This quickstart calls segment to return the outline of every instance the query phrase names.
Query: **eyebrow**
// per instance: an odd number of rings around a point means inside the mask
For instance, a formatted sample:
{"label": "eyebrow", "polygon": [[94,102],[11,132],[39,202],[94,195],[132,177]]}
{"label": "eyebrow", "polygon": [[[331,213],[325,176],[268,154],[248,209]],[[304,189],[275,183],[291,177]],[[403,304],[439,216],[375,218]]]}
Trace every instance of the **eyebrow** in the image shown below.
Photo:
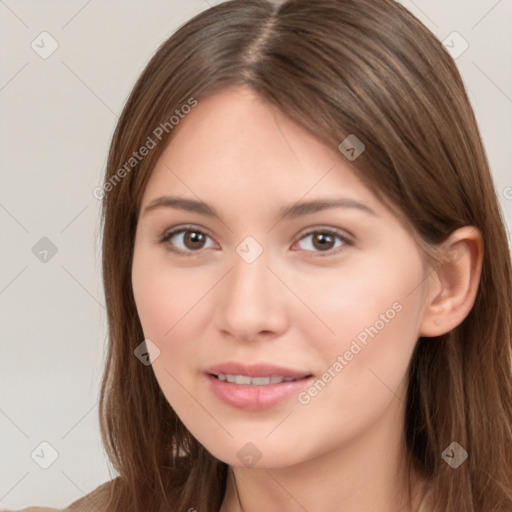
{"label": "eyebrow", "polygon": [[[344,198],[326,198],[299,202],[282,207],[277,214],[279,218],[287,216],[293,218],[310,214],[332,208],[345,208],[358,210],[376,216],[378,216],[373,209],[364,204],[352,199]],[[212,206],[202,201],[174,196],[162,196],[155,199],[144,208],[142,215],[160,208],[170,208],[193,212],[210,217],[215,217],[220,220],[220,216]]]}

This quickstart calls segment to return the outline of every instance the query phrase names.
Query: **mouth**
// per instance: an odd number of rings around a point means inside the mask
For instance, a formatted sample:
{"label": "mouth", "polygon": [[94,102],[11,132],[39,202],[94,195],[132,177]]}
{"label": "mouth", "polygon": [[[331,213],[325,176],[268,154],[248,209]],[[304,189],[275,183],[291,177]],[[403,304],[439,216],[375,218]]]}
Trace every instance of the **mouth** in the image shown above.
{"label": "mouth", "polygon": [[251,365],[229,362],[209,368],[205,373],[211,390],[216,397],[229,406],[239,409],[251,411],[257,411],[271,408],[299,393],[313,377],[312,373],[277,366],[270,364],[255,364]]}
{"label": "mouth", "polygon": [[206,370],[207,374],[222,381],[242,385],[266,385],[277,384],[283,382],[289,382],[306,378],[312,376],[312,374],[304,371],[284,367],[268,363],[247,364],[239,362],[226,362],[211,367]]}

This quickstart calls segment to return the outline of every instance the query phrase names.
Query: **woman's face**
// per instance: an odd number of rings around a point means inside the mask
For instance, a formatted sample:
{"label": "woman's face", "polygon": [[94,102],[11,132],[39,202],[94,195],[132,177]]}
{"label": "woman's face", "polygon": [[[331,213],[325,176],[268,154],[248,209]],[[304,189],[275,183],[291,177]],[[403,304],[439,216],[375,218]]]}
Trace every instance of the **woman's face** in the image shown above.
{"label": "woman's face", "polygon": [[420,331],[426,288],[424,263],[412,238],[398,220],[353,174],[350,161],[339,151],[329,149],[245,87],[204,98],[174,130],[173,137],[154,168],[143,197],[135,244],[132,279],[138,313],[153,361],[152,368],[166,398],[187,428],[214,456],[234,466],[282,467],[303,462],[364,439],[371,432],[402,432],[409,363]]}

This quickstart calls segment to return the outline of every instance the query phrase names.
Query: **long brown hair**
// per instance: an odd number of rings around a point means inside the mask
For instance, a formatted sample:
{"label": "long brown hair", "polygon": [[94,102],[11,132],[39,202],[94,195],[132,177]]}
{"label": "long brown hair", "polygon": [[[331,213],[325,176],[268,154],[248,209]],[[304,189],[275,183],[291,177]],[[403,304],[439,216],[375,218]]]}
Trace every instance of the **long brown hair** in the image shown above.
{"label": "long brown hair", "polygon": [[[207,96],[230,86],[244,85],[251,88],[330,147],[336,148],[350,133],[365,143],[365,151],[351,163],[353,170],[380,198],[392,204],[426,247],[435,247],[459,227],[472,224],[482,232],[485,251],[479,287],[473,309],[458,327],[438,338],[419,339],[411,361],[405,426],[409,469],[415,467],[429,480],[435,509],[444,512],[484,512],[512,510],[512,391],[511,387],[512,273],[507,238],[487,159],[473,112],[456,65],[437,38],[407,10],[393,0],[289,0],[279,4],[261,0],[233,0],[203,11],[176,31],[157,51],[136,83],[119,120],[109,151],[102,208],[103,235],[103,275],[108,315],[109,342],[100,400],[100,421],[103,444],[117,474],[108,511],[218,511],[224,495],[228,465],[215,458],[191,436],[164,397],[152,371],[134,356],[134,350],[144,339],[132,292],[131,271],[135,232],[142,195],[155,162],[172,135],[171,116]],[[470,455],[458,469],[452,469],[442,458],[443,451],[456,440]],[[152,140],[155,145],[144,158],[130,159]]]}

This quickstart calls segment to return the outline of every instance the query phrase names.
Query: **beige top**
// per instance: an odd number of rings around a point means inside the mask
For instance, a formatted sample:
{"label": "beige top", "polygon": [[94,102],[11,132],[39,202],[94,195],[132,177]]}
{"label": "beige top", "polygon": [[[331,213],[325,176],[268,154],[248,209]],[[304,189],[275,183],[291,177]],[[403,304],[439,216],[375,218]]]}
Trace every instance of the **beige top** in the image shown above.
{"label": "beige top", "polygon": [[[37,507],[30,507],[15,511],[6,509],[0,509],[0,512],[96,512],[105,510],[110,493],[110,489],[112,481],[108,481],[99,486],[89,494],[73,502],[66,509],[60,509],[35,506]],[[423,500],[420,505],[418,512],[436,512],[428,501],[431,492],[427,492]]]}
{"label": "beige top", "polygon": [[107,481],[99,486],[90,493],[75,501],[64,509],[51,508],[38,506],[25,508],[20,510],[14,511],[6,509],[0,509],[0,512],[96,512],[107,509],[106,507],[110,493],[111,481]]}

